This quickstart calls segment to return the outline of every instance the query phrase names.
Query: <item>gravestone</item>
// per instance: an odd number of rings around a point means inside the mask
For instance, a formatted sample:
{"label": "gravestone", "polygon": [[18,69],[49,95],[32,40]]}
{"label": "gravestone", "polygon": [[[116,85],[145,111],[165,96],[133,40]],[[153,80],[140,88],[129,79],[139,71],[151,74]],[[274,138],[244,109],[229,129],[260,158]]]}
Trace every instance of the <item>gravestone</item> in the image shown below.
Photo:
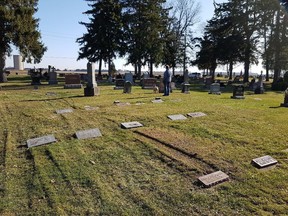
{"label": "gravestone", "polygon": [[99,107],[98,107],[84,106],[84,109],[88,111],[91,111],[99,109]]}
{"label": "gravestone", "polygon": [[133,75],[130,71],[130,73],[125,73],[124,78],[125,82],[129,81],[133,86],[134,81],[133,80]]}
{"label": "gravestone", "polygon": [[189,94],[190,92],[190,84],[188,83],[182,83],[182,93]]}
{"label": "gravestone", "polygon": [[142,79],[142,89],[153,89],[156,84],[157,84],[157,80],[154,78],[145,78],[147,79]]}
{"label": "gravestone", "polygon": [[77,131],[75,134],[77,139],[81,139],[79,140],[84,139],[95,138],[101,136],[102,136],[102,135],[99,129],[97,128],[93,129],[85,130]]}
{"label": "gravestone", "polygon": [[287,88],[284,93],[284,103],[281,103],[280,106],[284,107],[288,107],[288,88]]}
{"label": "gravestone", "polygon": [[168,118],[174,121],[175,120],[186,120],[187,119],[184,115],[180,114],[176,114],[178,115],[168,115]]}
{"label": "gravestone", "polygon": [[255,165],[259,168],[263,168],[274,165],[278,163],[277,160],[276,160],[270,156],[268,155],[265,156],[253,159],[252,162]]}
{"label": "gravestone", "polygon": [[56,110],[57,115],[58,114],[62,114],[71,113],[73,112],[73,109],[64,109],[60,110]]}
{"label": "gravestone", "polygon": [[133,122],[129,122],[121,123],[121,128],[128,129],[140,127],[142,127],[144,126],[140,123],[135,121]]}
{"label": "gravestone", "polygon": [[88,80],[86,88],[84,90],[84,96],[95,96],[100,94],[100,90],[97,86],[97,83],[95,77],[95,64],[93,63],[88,62],[87,65],[87,72]]}
{"label": "gravestone", "polygon": [[49,85],[54,85],[58,84],[57,78],[57,74],[54,67],[51,68],[51,65],[48,66],[48,70],[49,82],[48,80]]}
{"label": "gravestone", "polygon": [[205,81],[205,87],[207,87],[211,85],[212,83],[212,78],[210,77],[206,77],[204,83]]}
{"label": "gravestone", "polygon": [[27,140],[27,144],[28,148],[34,147],[42,145],[49,144],[55,142],[56,142],[56,140],[54,136],[55,135],[46,135],[48,136],[44,136],[40,137]]}
{"label": "gravestone", "polygon": [[65,82],[64,89],[78,89],[82,88],[81,79],[79,74],[65,74]]}
{"label": "gravestone", "polygon": [[132,85],[133,84],[129,81],[126,81],[124,85],[123,93],[131,93]]}
{"label": "gravestone", "polygon": [[206,114],[201,112],[193,112],[195,113],[190,113],[186,114],[190,117],[194,117],[193,118],[206,116]]}
{"label": "gravestone", "polygon": [[152,103],[163,103],[164,101],[160,98],[158,97],[153,100],[152,99]]}
{"label": "gravestone", "polygon": [[233,99],[245,99],[244,94],[244,86],[242,85],[234,85],[233,94],[234,95],[230,97]]}
{"label": "gravestone", "polygon": [[256,94],[263,94],[264,92],[263,77],[261,74],[258,79],[258,83],[257,81],[254,92]]}
{"label": "gravestone", "polygon": [[125,80],[123,79],[115,79],[115,85],[114,90],[117,90],[124,89]]}
{"label": "gravestone", "polygon": [[164,87],[163,78],[160,78],[159,87],[159,93],[164,93]]}
{"label": "gravestone", "polygon": [[222,171],[219,171],[206,175],[199,177],[198,180],[206,187],[210,187],[223,182],[229,180],[229,176],[223,172]]}
{"label": "gravestone", "polygon": [[220,95],[221,94],[220,87],[220,83],[214,83],[210,85],[210,90],[209,94],[215,94]]}

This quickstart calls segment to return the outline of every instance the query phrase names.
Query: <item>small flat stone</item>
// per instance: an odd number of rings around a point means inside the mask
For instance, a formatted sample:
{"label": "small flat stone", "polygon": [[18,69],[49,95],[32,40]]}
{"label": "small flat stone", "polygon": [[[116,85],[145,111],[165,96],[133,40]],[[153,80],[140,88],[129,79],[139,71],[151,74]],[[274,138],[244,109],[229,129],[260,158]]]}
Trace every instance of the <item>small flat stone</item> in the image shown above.
{"label": "small flat stone", "polygon": [[184,115],[180,114],[176,114],[178,115],[169,115],[168,118],[174,121],[175,120],[186,120],[187,119]]}
{"label": "small flat stone", "polygon": [[55,135],[46,135],[48,136],[44,136],[37,138],[35,138],[27,140],[27,144],[28,148],[34,147],[42,145],[51,143],[56,142],[56,140],[54,136]]}
{"label": "small flat stone", "polygon": [[206,175],[199,177],[198,180],[206,187],[210,187],[212,186],[223,182],[229,180],[229,176],[223,172],[222,171],[219,171]]}
{"label": "small flat stone", "polygon": [[73,111],[73,109],[63,109],[61,110],[56,110],[56,113],[59,114],[72,113]]}
{"label": "small flat stone", "polygon": [[164,101],[160,98],[161,99],[157,99],[150,101],[153,103],[163,103]]}
{"label": "small flat stone", "polygon": [[84,109],[88,111],[91,111],[99,109],[99,107],[98,107],[84,106]]}
{"label": "small flat stone", "polygon": [[205,115],[207,114],[200,112],[195,112],[193,113],[188,113],[187,115],[194,118],[199,117],[207,116]]}
{"label": "small flat stone", "polygon": [[253,163],[257,166],[257,167],[262,168],[274,165],[278,163],[279,162],[270,156],[268,155],[265,156],[253,159],[252,162]]}
{"label": "small flat stone", "polygon": [[135,122],[131,122],[121,123],[121,127],[127,129],[140,127],[144,127],[143,126],[141,123],[134,121]]}
{"label": "small flat stone", "polygon": [[97,128],[93,129],[78,131],[76,133],[76,138],[79,139],[86,139],[93,138],[97,137],[102,136],[102,135],[99,129]]}

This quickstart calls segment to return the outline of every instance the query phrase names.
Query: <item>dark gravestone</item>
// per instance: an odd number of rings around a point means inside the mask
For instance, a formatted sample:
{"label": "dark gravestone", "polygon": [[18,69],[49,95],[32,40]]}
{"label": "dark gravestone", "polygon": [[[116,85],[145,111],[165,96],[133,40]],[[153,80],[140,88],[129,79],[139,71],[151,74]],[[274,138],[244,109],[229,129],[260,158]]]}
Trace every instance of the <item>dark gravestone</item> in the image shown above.
{"label": "dark gravestone", "polygon": [[214,83],[210,85],[210,90],[209,94],[215,94],[220,95],[221,94],[220,87],[220,83]]}
{"label": "dark gravestone", "polygon": [[66,74],[65,77],[65,83],[64,88],[67,89],[77,89],[82,88],[81,79],[80,75],[78,74]]}
{"label": "dark gravestone", "polygon": [[184,115],[180,114],[176,114],[178,115],[169,115],[168,118],[174,121],[175,120],[186,120],[187,119]]}
{"label": "dark gravestone", "polygon": [[251,160],[253,161],[251,162],[259,168],[263,168],[274,165],[278,163],[277,160],[276,160],[270,156],[268,155],[261,157]]}
{"label": "dark gravestone", "polygon": [[145,78],[147,79],[142,79],[142,89],[154,89],[154,87],[157,83],[157,80],[154,78]]}
{"label": "dark gravestone", "polygon": [[75,133],[77,139],[84,139],[95,138],[101,136],[102,136],[102,135],[99,129],[97,128],[93,129],[86,130],[78,131],[77,130],[76,135]]}
{"label": "dark gravestone", "polygon": [[114,90],[124,89],[122,88],[124,88],[125,80],[123,79],[115,79],[115,85]]}
{"label": "dark gravestone", "polygon": [[245,99],[244,94],[244,86],[242,85],[234,85],[233,94],[234,95],[230,97],[233,99]]}
{"label": "dark gravestone", "polygon": [[190,84],[188,83],[182,83],[182,88],[181,92],[187,94],[191,93],[190,92],[189,89],[190,91]]}
{"label": "dark gravestone", "polygon": [[200,112],[195,112],[193,113],[188,113],[187,115],[194,118],[199,117],[207,116],[205,115],[207,114]]}
{"label": "dark gravestone", "polygon": [[127,94],[131,93],[132,87],[132,83],[130,81],[126,81],[124,85],[123,93],[129,93]]}
{"label": "dark gravestone", "polygon": [[142,127],[144,126],[140,123],[135,121],[133,122],[129,122],[121,123],[121,128],[128,129],[140,127]]}
{"label": "dark gravestone", "polygon": [[72,113],[73,111],[73,109],[63,109],[61,110],[56,110],[56,113],[59,114]]}
{"label": "dark gravestone", "polygon": [[42,145],[51,143],[56,142],[56,140],[54,136],[55,135],[46,135],[48,136],[44,136],[37,138],[35,138],[27,140],[27,144],[28,148],[34,147]]}
{"label": "dark gravestone", "polygon": [[223,172],[222,171],[219,171],[206,175],[199,177],[198,180],[206,187],[210,187],[212,186],[223,182],[229,180],[229,176]]}

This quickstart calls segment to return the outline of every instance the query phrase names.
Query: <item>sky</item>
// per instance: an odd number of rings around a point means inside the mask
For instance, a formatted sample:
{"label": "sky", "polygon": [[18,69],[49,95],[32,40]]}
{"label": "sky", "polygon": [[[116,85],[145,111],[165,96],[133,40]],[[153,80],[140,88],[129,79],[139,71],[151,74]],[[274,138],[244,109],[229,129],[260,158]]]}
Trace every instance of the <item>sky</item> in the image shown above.
{"label": "sky", "polygon": [[[43,57],[41,63],[37,64],[32,64],[24,63],[24,68],[46,68],[51,65],[58,69],[65,70],[86,69],[87,59],[77,61],[78,53],[80,47],[78,43],[76,43],[76,39],[80,37],[86,32],[86,28],[78,23],[81,21],[88,22],[88,16],[82,13],[89,9],[88,2],[84,0],[39,0],[38,11],[34,16],[39,19],[39,29],[41,33],[43,41],[48,50]],[[205,26],[205,22],[213,16],[214,7],[213,9],[213,0],[198,0],[201,6],[201,10],[199,15],[200,19],[198,26],[195,26],[195,31],[198,32]],[[118,59],[114,62],[117,70],[133,70],[132,65],[125,66],[126,60],[124,59]],[[12,56],[6,58],[6,67],[13,67],[13,55],[20,54],[17,49],[13,48]],[[217,3],[225,2],[228,0],[216,0]],[[103,66],[107,69],[107,64]]]}

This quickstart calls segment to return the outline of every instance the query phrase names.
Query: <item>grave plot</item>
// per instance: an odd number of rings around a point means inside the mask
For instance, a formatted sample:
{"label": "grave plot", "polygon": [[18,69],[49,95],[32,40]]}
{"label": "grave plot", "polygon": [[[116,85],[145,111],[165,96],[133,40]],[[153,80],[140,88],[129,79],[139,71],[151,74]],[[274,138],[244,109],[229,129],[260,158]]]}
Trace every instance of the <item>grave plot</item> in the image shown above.
{"label": "grave plot", "polygon": [[253,159],[252,162],[253,165],[259,168],[264,168],[275,165],[279,162],[270,156],[268,155],[265,156]]}
{"label": "grave plot", "polygon": [[95,138],[101,136],[102,136],[102,135],[99,129],[97,128],[93,128],[95,129],[91,129],[79,131],[78,130],[75,134],[76,138],[80,140],[82,139],[86,139]]}
{"label": "grave plot", "polygon": [[128,129],[140,127],[142,127],[144,126],[140,123],[136,121],[132,121],[134,122],[129,122],[121,123],[121,128]]}
{"label": "grave plot", "polygon": [[85,106],[84,105],[84,109],[87,111],[91,111],[99,109],[99,107]]}
{"label": "grave plot", "polygon": [[195,113],[190,113],[186,114],[190,117],[194,117],[193,118],[206,116],[206,114],[201,112],[193,112]]}
{"label": "grave plot", "polygon": [[72,113],[73,111],[73,109],[62,109],[60,110],[56,110],[56,114],[61,114]]}
{"label": "grave plot", "polygon": [[55,135],[46,135],[48,136],[44,136],[40,137],[27,140],[27,144],[28,148],[39,146],[52,143],[56,142],[56,140],[54,136]]}
{"label": "grave plot", "polygon": [[223,172],[221,171],[216,171],[218,172],[210,173],[210,174],[199,177],[198,180],[206,187],[210,187],[221,183],[229,180],[229,176]]}
{"label": "grave plot", "polygon": [[180,114],[175,114],[177,115],[168,115],[168,118],[174,121],[175,120],[186,120],[187,119],[184,115]]}

